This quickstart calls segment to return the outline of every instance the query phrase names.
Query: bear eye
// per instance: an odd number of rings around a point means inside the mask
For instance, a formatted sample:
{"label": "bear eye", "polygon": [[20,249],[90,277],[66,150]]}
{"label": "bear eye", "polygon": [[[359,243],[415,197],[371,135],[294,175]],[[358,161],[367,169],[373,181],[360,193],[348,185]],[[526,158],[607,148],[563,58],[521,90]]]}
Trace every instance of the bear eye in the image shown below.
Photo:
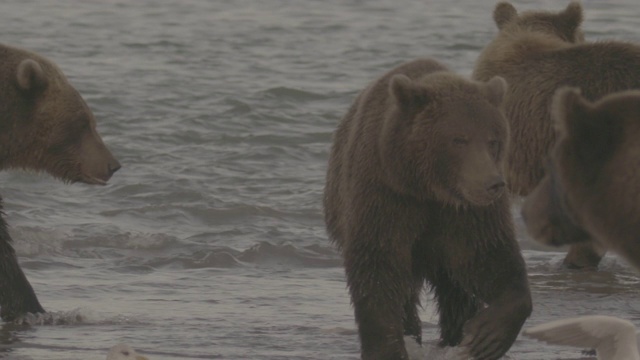
{"label": "bear eye", "polygon": [[469,142],[469,140],[465,138],[461,137],[455,137],[453,140],[453,144],[457,146],[463,146],[468,144]]}

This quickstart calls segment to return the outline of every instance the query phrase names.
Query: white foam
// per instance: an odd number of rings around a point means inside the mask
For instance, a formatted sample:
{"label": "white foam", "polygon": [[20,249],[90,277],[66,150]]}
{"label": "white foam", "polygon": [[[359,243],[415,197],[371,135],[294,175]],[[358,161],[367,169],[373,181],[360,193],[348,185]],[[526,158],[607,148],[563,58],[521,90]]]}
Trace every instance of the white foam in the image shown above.
{"label": "white foam", "polygon": [[36,314],[28,313],[20,317],[13,321],[14,324],[35,326],[33,325],[72,325],[90,322],[91,313],[86,310],[78,308],[70,311],[62,312],[49,312]]}

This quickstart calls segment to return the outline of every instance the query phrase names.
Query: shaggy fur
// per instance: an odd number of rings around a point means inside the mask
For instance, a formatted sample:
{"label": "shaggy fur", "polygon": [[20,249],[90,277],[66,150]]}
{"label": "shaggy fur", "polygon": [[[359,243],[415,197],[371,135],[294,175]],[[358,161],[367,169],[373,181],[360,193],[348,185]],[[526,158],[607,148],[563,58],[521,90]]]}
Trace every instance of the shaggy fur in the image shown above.
{"label": "shaggy fur", "polygon": [[[507,160],[507,178],[511,193],[528,196],[543,178],[549,152],[556,140],[549,111],[552,97],[559,87],[569,85],[581,88],[586,99],[595,100],[610,93],[622,90],[640,88],[640,47],[626,42],[585,42],[580,26],[582,19],[582,7],[577,3],[570,3],[564,11],[557,13],[539,11],[518,13],[510,3],[500,3],[495,7],[494,20],[499,30],[494,40],[484,49],[476,63],[473,78],[484,81],[496,76],[503,76],[511,87],[505,98],[505,113],[510,122],[511,132],[511,145]],[[572,226],[563,223],[567,215],[558,213],[558,209],[547,209],[548,219],[541,221],[551,225],[536,227],[546,231],[531,234],[544,243],[564,243],[589,240],[584,238],[585,232],[580,230],[567,235],[567,228]],[[604,252],[587,243],[571,249],[565,261],[567,265],[576,267],[597,266]]]}
{"label": "shaggy fur", "polygon": [[[25,50],[0,44],[0,171],[15,168],[47,172],[53,176],[66,182],[80,182],[104,185],[121,166],[104,144],[97,132],[95,118],[83,99],[55,64],[39,55]],[[0,271],[0,316],[5,320],[10,320],[26,312],[37,313],[43,311],[29,283],[19,267],[5,223],[0,214]]]}
{"label": "shaggy fur", "polygon": [[38,300],[32,287],[26,278],[18,263],[15,252],[11,245],[12,240],[8,232],[7,225],[3,218],[2,207],[2,200],[0,197],[0,317],[6,321],[10,321],[26,313],[43,313],[44,311]]}
{"label": "shaggy fur", "polygon": [[[636,90],[611,94],[594,103],[581,96],[579,90],[574,88],[563,88],[556,94],[552,108],[557,125],[557,140],[552,156],[549,173],[557,180],[541,191],[534,193],[527,201],[533,204],[546,201],[550,198],[558,198],[573,222],[584,228],[604,245],[619,253],[640,270],[640,218],[640,192],[635,190],[640,180],[640,144],[637,140],[640,133],[640,91]],[[529,216],[532,222],[535,216]]]}
{"label": "shaggy fur", "polygon": [[419,342],[421,338],[421,323],[416,309],[426,281],[434,292],[440,316],[441,344],[451,346],[463,344],[476,359],[497,359],[509,349],[532,307],[524,263],[514,233],[509,201],[502,172],[508,137],[508,125],[500,109],[506,85],[502,79],[496,78],[486,83],[472,82],[457,76],[433,60],[418,60],[397,67],[373,83],[360,94],[336,130],[328,168],[324,202],[325,220],[330,238],[342,252],[347,280],[359,330],[363,359],[408,359],[402,335],[411,335]]}

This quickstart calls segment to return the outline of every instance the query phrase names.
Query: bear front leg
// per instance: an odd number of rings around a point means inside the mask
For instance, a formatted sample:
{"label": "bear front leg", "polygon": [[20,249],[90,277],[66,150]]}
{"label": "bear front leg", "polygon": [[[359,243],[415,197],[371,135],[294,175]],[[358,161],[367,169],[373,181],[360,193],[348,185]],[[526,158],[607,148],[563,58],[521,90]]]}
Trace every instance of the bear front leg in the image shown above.
{"label": "bear front leg", "polygon": [[0,217],[0,317],[5,321],[11,321],[27,313],[43,313],[45,312],[38,300],[32,287],[23,272],[19,266],[15,252],[10,243],[11,240]]}
{"label": "bear front leg", "polygon": [[[509,349],[517,337],[523,324],[530,315],[532,310],[532,303],[524,261],[521,256],[515,240],[512,244],[506,243],[491,249],[491,253],[476,262],[475,271],[475,293],[478,300],[483,302],[482,307],[473,317],[466,322],[463,328],[464,337],[460,346],[466,347],[469,354],[476,360],[495,360],[503,356]],[[470,284],[469,289],[473,289]]]}
{"label": "bear front leg", "polygon": [[392,251],[383,251],[372,253],[370,248],[367,255],[350,256],[349,250],[345,249],[345,269],[361,343],[361,356],[363,360],[407,360],[408,356],[404,343],[405,324],[410,324],[410,332],[416,335],[416,324],[420,321],[416,311],[405,312],[409,303],[413,300],[411,290],[411,271],[407,266],[411,261],[394,255]]}
{"label": "bear front leg", "polygon": [[479,306],[476,300],[471,296],[462,288],[458,286],[445,274],[441,273],[432,282],[432,286],[438,307],[439,319],[439,325],[441,336],[439,346],[458,346],[462,340],[464,324],[477,313]]}
{"label": "bear front leg", "polygon": [[525,264],[514,232],[509,200],[506,196],[489,206],[466,209],[455,213],[459,216],[447,230],[452,239],[457,239],[456,243],[449,244],[458,250],[446,259],[453,281],[471,293],[481,306],[476,314],[466,322],[463,328],[463,340],[460,345],[476,360],[492,360],[499,359],[509,350],[519,333],[522,326],[531,313],[532,304]]}
{"label": "bear front leg", "polygon": [[419,317],[417,306],[421,303],[419,298],[424,286],[424,276],[415,276],[411,297],[407,303],[405,304],[403,321],[404,325],[404,335],[412,337],[418,344],[422,345],[422,323]]}
{"label": "bear front leg", "polygon": [[464,325],[464,338],[460,346],[466,347],[469,355],[478,360],[495,360],[501,358],[509,349],[517,337],[521,328],[531,312],[531,304],[530,299],[523,299],[523,294],[519,289],[513,292],[503,293],[501,299],[496,299],[489,305],[480,311]]}

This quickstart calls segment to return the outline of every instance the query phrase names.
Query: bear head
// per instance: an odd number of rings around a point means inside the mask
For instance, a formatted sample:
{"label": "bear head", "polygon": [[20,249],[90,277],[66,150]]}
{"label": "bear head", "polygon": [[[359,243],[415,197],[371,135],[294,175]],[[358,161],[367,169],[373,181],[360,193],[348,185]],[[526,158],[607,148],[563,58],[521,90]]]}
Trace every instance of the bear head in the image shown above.
{"label": "bear head", "polygon": [[525,32],[543,34],[547,36],[552,36],[566,42],[577,43],[584,41],[584,35],[580,27],[583,19],[583,14],[581,5],[577,2],[573,2],[568,5],[565,10],[556,13],[543,11],[529,11],[519,14],[513,5],[507,2],[501,2],[496,5],[493,15],[493,19],[501,33]]}
{"label": "bear head", "polygon": [[19,168],[46,172],[66,182],[79,182],[104,185],[120,167],[119,162],[106,147],[96,129],[96,120],[91,110],[80,95],[55,64],[36,54],[20,49],[1,45],[0,50],[0,146],[0,169]]}
{"label": "bear head", "polygon": [[[546,179],[526,200],[524,209],[534,209],[541,204],[554,202],[553,198],[560,199],[561,210],[578,226],[582,228],[606,245],[615,245],[615,240],[625,238],[627,232],[639,232],[638,217],[640,193],[636,188],[640,180],[640,144],[637,140],[640,133],[640,91],[627,91],[611,94],[594,103],[582,97],[578,89],[565,87],[558,90],[554,96],[551,112],[555,122],[557,140],[551,155],[549,170]],[[556,226],[543,211],[530,211],[524,216],[526,224],[537,222],[552,228]],[[543,237],[540,241],[549,241]]]}
{"label": "bear head", "polygon": [[501,110],[506,84],[502,78],[496,77],[485,83],[470,81],[445,71],[432,74],[418,80],[413,80],[402,74],[394,75],[390,80],[389,88],[392,104],[382,128],[380,143],[380,156],[388,183],[398,191],[423,199],[434,200],[456,206],[476,205],[481,206],[490,204],[503,194],[505,187],[503,168],[508,138],[508,124]]}

